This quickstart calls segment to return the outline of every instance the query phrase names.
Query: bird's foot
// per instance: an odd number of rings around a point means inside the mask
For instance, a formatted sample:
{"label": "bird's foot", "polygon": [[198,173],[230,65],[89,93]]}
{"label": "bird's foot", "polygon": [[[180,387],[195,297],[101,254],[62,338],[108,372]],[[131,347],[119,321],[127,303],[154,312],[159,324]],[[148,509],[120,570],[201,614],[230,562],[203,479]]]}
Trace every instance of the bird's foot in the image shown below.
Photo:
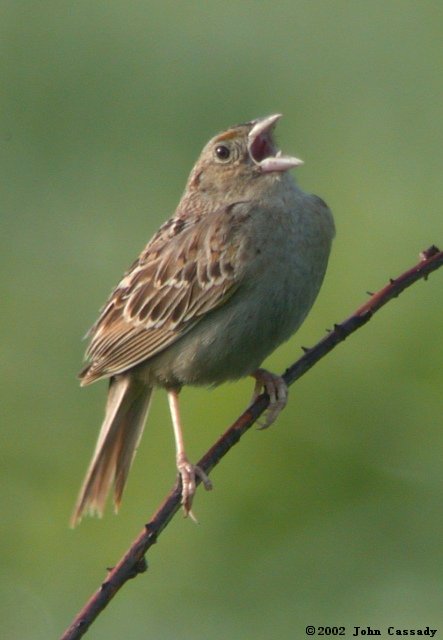
{"label": "bird's foot", "polygon": [[177,468],[181,478],[182,484],[182,498],[181,502],[184,511],[185,517],[189,516],[193,521],[197,522],[197,520],[193,513],[191,508],[193,499],[196,489],[196,478],[200,479],[206,490],[211,490],[213,486],[211,481],[205,472],[198,466],[191,463],[185,454],[181,454],[177,456]]}
{"label": "bird's foot", "polygon": [[263,390],[269,395],[270,400],[269,405],[265,413],[263,421],[259,422],[259,429],[264,429],[269,427],[276,419],[287,403],[288,395],[288,387],[283,378],[264,369],[257,369],[252,375],[256,380],[255,388],[253,394],[252,401],[253,403]]}

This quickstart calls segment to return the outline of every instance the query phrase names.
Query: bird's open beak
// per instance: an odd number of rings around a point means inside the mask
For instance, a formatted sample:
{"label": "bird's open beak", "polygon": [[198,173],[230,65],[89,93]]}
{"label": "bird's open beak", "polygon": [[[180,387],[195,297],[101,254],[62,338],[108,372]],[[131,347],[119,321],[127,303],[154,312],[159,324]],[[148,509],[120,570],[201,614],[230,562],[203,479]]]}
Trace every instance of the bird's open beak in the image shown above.
{"label": "bird's open beak", "polygon": [[295,157],[282,155],[282,152],[276,148],[273,140],[272,134],[275,124],[282,116],[281,114],[275,114],[264,118],[258,119],[252,123],[252,128],[248,135],[248,147],[251,158],[259,169],[265,173],[277,171],[284,171],[303,164],[303,161]]}

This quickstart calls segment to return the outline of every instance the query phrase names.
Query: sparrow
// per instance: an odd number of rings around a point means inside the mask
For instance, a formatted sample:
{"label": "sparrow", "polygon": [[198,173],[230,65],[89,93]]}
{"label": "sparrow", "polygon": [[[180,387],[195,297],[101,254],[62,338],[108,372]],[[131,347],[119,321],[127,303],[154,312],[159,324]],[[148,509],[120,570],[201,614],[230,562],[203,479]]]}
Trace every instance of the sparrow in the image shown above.
{"label": "sparrow", "polygon": [[325,274],[335,229],[331,212],[322,199],[299,189],[289,170],[303,164],[298,158],[282,154],[274,140],[273,130],[282,114],[276,114],[232,127],[214,137],[207,143],[189,176],[184,193],[173,216],[160,227],[109,297],[89,333],[90,342],[86,354],[89,362],[79,375],[82,386],[106,378],[109,384],[105,416],[94,452],[70,522],[74,527],[85,513],[102,515],[108,494],[113,486],[115,509],[119,507],[130,467],[145,425],[154,388],[161,387],[167,392],[176,446],[176,463],[182,486],[182,504],[185,514],[194,517],[191,509],[198,476],[209,490],[211,481],[199,467],[191,463],[186,454],[179,408],[179,393],[184,385],[212,386],[249,376],[255,378],[254,397],[263,389],[269,394],[270,402],[263,427],[271,425],[287,402],[288,390],[282,378],[260,367],[263,360],[298,329],[315,301]]}

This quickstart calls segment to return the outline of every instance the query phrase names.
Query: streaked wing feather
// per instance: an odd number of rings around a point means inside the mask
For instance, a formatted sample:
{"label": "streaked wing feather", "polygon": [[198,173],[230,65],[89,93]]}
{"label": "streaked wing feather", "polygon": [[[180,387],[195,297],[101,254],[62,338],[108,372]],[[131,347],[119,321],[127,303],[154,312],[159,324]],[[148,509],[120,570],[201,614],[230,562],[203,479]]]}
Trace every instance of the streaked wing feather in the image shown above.
{"label": "streaked wing feather", "polygon": [[180,217],[168,221],[154,237],[111,295],[90,333],[91,341],[86,355],[92,362],[81,375],[84,385],[101,377],[122,372],[158,354],[190,330],[202,316],[221,305],[235,292],[237,285],[235,264],[238,254],[238,243],[230,225],[226,223],[227,209],[207,217],[194,218],[193,223],[182,224]]}

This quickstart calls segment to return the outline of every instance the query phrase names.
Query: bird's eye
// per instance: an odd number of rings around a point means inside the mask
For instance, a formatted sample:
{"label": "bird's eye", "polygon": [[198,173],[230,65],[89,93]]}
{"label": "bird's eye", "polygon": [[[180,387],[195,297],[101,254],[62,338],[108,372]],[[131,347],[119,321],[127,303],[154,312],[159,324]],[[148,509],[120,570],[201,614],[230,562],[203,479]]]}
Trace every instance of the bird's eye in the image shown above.
{"label": "bird's eye", "polygon": [[230,157],[231,156],[231,152],[230,150],[227,146],[223,145],[218,145],[215,149],[215,154],[218,160],[222,161],[223,162],[227,161]]}

